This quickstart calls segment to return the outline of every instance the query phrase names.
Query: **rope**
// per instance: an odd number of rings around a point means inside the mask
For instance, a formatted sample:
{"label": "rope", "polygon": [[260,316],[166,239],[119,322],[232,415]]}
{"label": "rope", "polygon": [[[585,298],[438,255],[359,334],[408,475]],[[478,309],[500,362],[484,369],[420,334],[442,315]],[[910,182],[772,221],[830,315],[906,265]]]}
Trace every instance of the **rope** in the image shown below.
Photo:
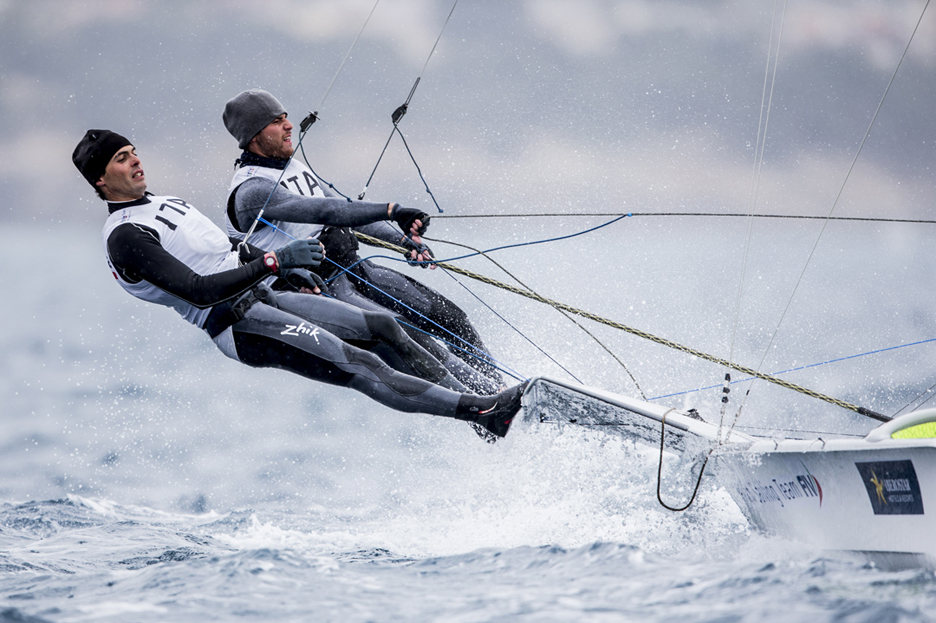
{"label": "rope", "polygon": [[[890,421],[888,417],[865,408],[831,397],[784,380],[729,361],[628,326],[547,298],[535,293],[473,272],[444,262],[434,262],[440,266],[451,271],[525,297],[631,334],[667,347],[755,377],[861,414],[883,422]],[[370,245],[385,248],[405,255],[406,250],[401,247],[355,232],[359,239]]]}
{"label": "rope", "polygon": [[325,184],[333,191],[340,196],[345,198],[348,202],[352,202],[352,199],[338,190],[332,183],[327,181],[318,174],[313,168],[309,162],[304,150],[304,146],[300,146],[301,152],[306,165],[315,177],[321,182]]}
{"label": "rope", "polygon": [[444,211],[440,206],[426,181],[421,169],[416,160],[402,132],[399,130],[397,125],[394,125],[394,129],[399,135],[415,167],[426,190],[438,211],[440,214]]}
{"label": "rope", "polygon": [[[434,44],[404,103],[397,108],[391,115],[393,128],[386,142],[362,191],[358,196],[358,200],[363,200],[370,184],[394,134],[397,133],[403,138],[402,132],[398,130],[398,125],[407,111],[412,98],[430,59],[433,55],[445,29],[459,1],[455,0]],[[408,146],[407,149],[427,190],[440,213],[442,211],[431,192]]]}
{"label": "rope", "polygon": [[928,398],[918,403],[914,408],[915,411],[931,400],[936,394],[932,394],[933,389],[936,388],[936,383],[933,384],[925,390],[917,395],[901,408],[895,411],[894,415],[891,417],[894,417],[915,402],[924,396],[929,393],[931,394]]}
{"label": "rope", "polygon": [[[472,344],[418,311],[371,283],[350,271],[350,268],[358,263],[346,268],[330,259],[324,258],[330,263],[346,273],[352,278],[356,279],[391,299],[393,301],[410,311],[467,346],[476,352],[468,351],[426,331],[418,329],[424,333],[442,341],[470,355],[479,360],[494,366],[516,379],[521,380],[527,380],[524,376],[508,368],[503,364],[494,359],[490,354],[483,351],[478,347]],[[360,236],[364,236],[356,232]]]}
{"label": "rope", "polygon": [[[889,351],[928,343],[936,341],[936,338],[931,338],[910,343],[868,351],[861,353],[832,359],[821,362],[800,366],[772,373],[774,376],[840,362],[861,357],[877,354]],[[720,385],[709,385],[709,386],[662,395],[646,399],[649,400],[658,400],[717,388]],[[891,420],[897,414],[932,389],[932,386],[913,399],[891,416]],[[731,384],[743,383],[752,380],[752,378],[739,379],[731,382]]]}
{"label": "rope", "polygon": [[[344,66],[365,29],[378,5],[380,0],[376,0],[369,14],[354,40],[331,81],[325,93],[319,106],[320,111],[323,107],[325,102],[328,97],[333,86]],[[312,116],[312,120],[309,125],[318,119],[318,111],[310,113]]]}
{"label": "rope", "polygon": [[661,420],[661,436],[657,478],[657,498],[659,503],[668,510],[675,512],[681,512],[686,510],[691,506],[695,499],[699,489],[706,465],[713,450],[711,448],[703,461],[691,498],[684,507],[671,507],[664,502],[661,495],[662,466],[663,460],[665,432],[665,422],[667,415],[676,409],[669,409],[663,416]]}
{"label": "rope", "polygon": [[557,217],[563,218],[576,217],[616,217],[620,216],[639,217],[655,216],[676,217],[729,217],[785,219],[845,221],[878,222],[905,223],[914,224],[936,224],[936,220],[907,219],[865,217],[829,217],[805,215],[752,214],[740,213],[708,213],[686,212],[629,212],[627,213],[544,213],[522,214],[472,214],[444,215],[432,217],[438,219],[485,218],[524,218]]}
{"label": "rope", "polygon": [[[643,399],[647,400],[646,396],[636,379],[626,365],[600,340],[582,324],[576,320],[564,310],[553,308],[575,325],[590,337],[602,348],[623,368],[634,384]],[[486,253],[472,247],[460,243],[448,242],[448,244],[472,250],[492,263],[509,276],[527,291],[535,293],[532,289]],[[576,378],[575,376],[544,351],[536,344],[529,340],[532,344],[551,360],[573,377]],[[428,240],[434,240],[427,238],[423,237]]]}
{"label": "rope", "polygon": [[[242,241],[238,245],[238,250],[244,249],[261,219],[266,208],[290,163],[295,156],[296,150],[294,149],[265,201]],[[334,76],[321,102],[319,109],[323,106],[335,82],[368,23],[380,0],[376,0],[374,5]],[[319,118],[318,110],[310,113],[300,122],[300,132],[297,146],[301,149],[304,157],[303,140],[308,130]]]}
{"label": "rope", "polygon": [[[763,89],[755,152],[754,166],[751,185],[751,201],[744,247],[738,279],[735,312],[731,332],[729,352],[729,360],[734,359],[734,352],[741,312],[741,306],[753,231],[760,177],[766,146],[770,114],[780,56],[781,45],[787,2],[784,1],[777,38],[777,50],[774,59],[772,77],[770,70],[774,31],[774,23],[776,19],[779,0],[776,0],[773,11]],[[718,432],[716,436],[720,437],[724,426],[730,391],[730,374],[726,373],[722,396]],[[731,428],[736,424],[741,412],[741,407],[735,415]],[[770,80],[769,96],[767,96],[768,77]]]}
{"label": "rope", "polygon": [[864,433],[844,433],[837,431],[822,431],[799,429],[788,429],[758,426],[744,425],[739,425],[735,428],[753,431],[766,431],[784,433],[804,434],[836,436],[854,438],[863,438],[867,435]]}
{"label": "rope", "polygon": [[[762,366],[788,312],[823,235],[832,214],[837,206],[849,178],[854,169],[860,154],[899,70],[930,2],[927,0],[922,12],[888,83],[846,174],[826,218],[823,223],[784,309],[758,365],[758,369]],[[728,432],[729,436],[738,419],[737,414]],[[749,394],[750,388],[742,401],[742,407]],[[876,413],[882,418],[887,417]]]}
{"label": "rope", "polygon": [[[417,329],[450,345],[476,358],[497,368],[518,380],[526,380],[526,378],[502,364],[476,346],[467,341],[410,306],[389,294],[373,284],[353,273],[349,270],[365,259],[362,259],[348,267],[343,266],[326,257],[325,261],[329,262],[352,277],[374,289],[409,310],[429,323],[475,350],[479,354],[473,353],[420,329]],[[258,215],[257,220],[292,239],[296,238],[274,224]],[[405,254],[406,250],[399,247],[395,247]],[[366,235],[354,232],[359,238]],[[332,281],[335,277],[328,280]]]}
{"label": "rope", "polygon": [[[486,253],[490,253],[496,251],[560,241],[566,240],[587,234],[611,225],[631,215],[629,214],[623,214],[609,221],[588,229],[561,236],[545,239],[499,246],[487,250]],[[457,260],[475,256],[476,253],[450,258],[449,261]],[[432,262],[438,264],[438,262]]]}
{"label": "rope", "polygon": [[[481,351],[476,347],[469,344],[474,349],[478,351],[483,357],[444,339],[414,325],[408,323],[400,318],[396,318],[397,322],[402,325],[431,337],[467,355],[484,362],[494,367],[515,379],[522,382],[529,379],[518,372],[509,368],[491,356]],[[326,295],[332,298],[331,295]]]}
{"label": "rope", "polygon": [[[536,349],[544,356],[569,375],[572,379],[581,384],[585,384],[577,376],[535,342],[517,327],[477,295],[476,293],[466,286],[447,270],[443,268],[443,272],[464,289],[498,318]],[[455,243],[449,243],[456,246],[460,246],[471,249],[471,247]],[[478,251],[479,254],[484,255],[482,252]]]}

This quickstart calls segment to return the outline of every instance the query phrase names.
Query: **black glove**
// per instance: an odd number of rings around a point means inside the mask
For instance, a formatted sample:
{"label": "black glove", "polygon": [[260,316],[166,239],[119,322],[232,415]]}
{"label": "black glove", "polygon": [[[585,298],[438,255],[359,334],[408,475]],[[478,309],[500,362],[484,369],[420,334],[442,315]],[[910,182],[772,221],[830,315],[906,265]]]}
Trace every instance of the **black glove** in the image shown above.
{"label": "black glove", "polygon": [[275,252],[278,263],[280,269],[298,268],[305,267],[313,268],[318,267],[324,257],[321,246],[318,240],[309,238],[310,239],[295,240]]}
{"label": "black glove", "polygon": [[422,224],[416,234],[420,235],[424,234],[429,224],[430,217],[425,213],[416,209],[403,207],[398,204],[395,204],[391,214],[391,220],[395,221],[408,237],[411,233],[411,228],[415,220],[420,220]]}
{"label": "black glove", "polygon": [[405,256],[407,263],[413,266],[420,266],[423,268],[429,268],[429,262],[425,261],[420,261],[412,257],[412,252],[415,251],[417,256],[420,255],[427,255],[431,258],[434,258],[434,255],[426,244],[422,243],[413,243],[408,239],[405,244],[405,247],[409,250]]}
{"label": "black glove", "polygon": [[317,286],[322,293],[326,292],[327,288],[323,279],[317,274],[302,268],[284,269],[281,273],[282,278],[297,290],[304,288],[314,291]]}

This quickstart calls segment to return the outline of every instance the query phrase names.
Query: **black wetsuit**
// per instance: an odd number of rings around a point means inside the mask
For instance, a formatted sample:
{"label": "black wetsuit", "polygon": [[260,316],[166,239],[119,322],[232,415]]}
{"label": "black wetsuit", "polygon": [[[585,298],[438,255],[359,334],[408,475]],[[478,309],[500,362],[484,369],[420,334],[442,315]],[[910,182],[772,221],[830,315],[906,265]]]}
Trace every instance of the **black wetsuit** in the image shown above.
{"label": "black wetsuit", "polygon": [[[496,392],[503,382],[499,372],[486,358],[488,352],[479,334],[463,310],[450,300],[415,279],[384,266],[360,258],[358,241],[350,227],[375,238],[412,249],[412,243],[384,221],[360,224],[363,216],[375,210],[371,202],[347,202],[320,185],[308,169],[292,159],[288,176],[279,175],[288,161],[261,157],[245,151],[237,163],[255,172],[249,177],[236,174],[228,200],[226,217],[229,235],[244,237],[263,206],[265,219],[296,238],[307,234],[309,223],[325,225],[324,231],[314,233],[325,246],[328,261],[320,267],[320,274],[327,279],[336,280],[333,294],[339,299],[364,308],[390,310],[418,329],[406,329],[410,335],[431,352],[462,382],[474,391],[485,394]],[[425,332],[447,343],[446,349],[427,337]],[[287,191],[272,192],[276,178]],[[463,365],[453,365],[451,355],[457,357]],[[269,226],[258,222],[256,232]],[[268,231],[259,236],[269,240]]]}
{"label": "black wetsuit", "polygon": [[[164,196],[148,196],[135,201],[109,204],[110,215],[103,231],[108,262],[122,288],[141,299],[175,308],[186,320],[207,331],[224,354],[252,366],[282,368],[312,379],[355,389],[390,407],[405,412],[421,412],[474,421],[484,411],[518,398],[512,394],[487,397],[455,392],[436,384],[451,378],[437,360],[407,337],[390,314],[373,313],[318,296],[286,292],[274,293],[260,282],[271,277],[270,269],[262,262],[263,250],[247,246],[238,263],[234,245],[209,219],[181,199]],[[362,345],[384,344],[412,369],[415,376],[396,371],[372,353],[352,345],[356,342]]]}

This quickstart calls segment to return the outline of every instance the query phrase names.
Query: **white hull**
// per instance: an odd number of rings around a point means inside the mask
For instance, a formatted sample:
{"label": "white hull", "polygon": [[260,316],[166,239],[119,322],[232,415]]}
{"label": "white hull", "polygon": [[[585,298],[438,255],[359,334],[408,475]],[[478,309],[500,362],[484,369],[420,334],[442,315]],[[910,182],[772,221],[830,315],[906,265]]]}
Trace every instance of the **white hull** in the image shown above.
{"label": "white hull", "polygon": [[928,439],[870,441],[866,438],[856,440],[756,442],[744,450],[723,449],[714,456],[716,476],[755,527],[765,532],[798,540],[823,549],[887,553],[923,554],[931,563],[936,560],[936,523],[925,514],[936,512],[936,440]]}
{"label": "white hull", "polygon": [[[862,439],[812,440],[775,440],[734,433],[729,443],[719,444],[707,469],[730,494],[754,527],[764,533],[796,540],[823,550],[846,550],[867,553],[885,563],[936,565],[936,523],[927,516],[936,513],[936,438],[894,439],[891,434],[907,427],[936,420],[936,408],[904,415],[875,429]],[[542,378],[534,379],[524,399],[526,420],[574,424],[606,430],[659,448],[661,421],[666,416],[666,446],[669,451],[681,452],[690,436],[714,443],[718,427],[661,406],[573,384]],[[572,400],[569,407],[562,405],[563,398]]]}

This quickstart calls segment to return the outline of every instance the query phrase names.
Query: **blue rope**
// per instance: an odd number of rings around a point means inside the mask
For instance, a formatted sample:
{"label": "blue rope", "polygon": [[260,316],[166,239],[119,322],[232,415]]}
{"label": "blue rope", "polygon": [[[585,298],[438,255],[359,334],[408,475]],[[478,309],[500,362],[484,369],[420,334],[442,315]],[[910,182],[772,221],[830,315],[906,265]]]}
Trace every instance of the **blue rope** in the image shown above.
{"label": "blue rope", "polygon": [[[443,271],[459,285],[467,291],[493,314],[507,325],[546,357],[579,383],[583,383],[578,377],[559,362],[502,315],[495,310],[473,291],[462,283],[443,267]],[[398,257],[375,254],[361,259],[351,265],[346,269],[338,264],[334,264],[353,277],[373,287],[395,301],[411,309],[403,303],[388,294],[383,292],[354,273],[350,273],[350,269],[367,260],[374,258],[381,258],[399,262],[413,263],[408,260],[402,259]],[[416,265],[422,265],[436,264],[437,260],[422,262],[415,262]],[[337,275],[325,281],[329,283],[335,279]],[[448,333],[452,333],[443,327],[439,327]],[[456,338],[463,341],[461,337],[451,334]],[[478,348],[471,344],[464,342],[473,348]],[[413,310],[414,312],[425,318],[422,314]],[[506,369],[498,367],[509,374]],[[487,357],[491,356],[485,353]]]}
{"label": "blue rope", "polygon": [[[624,214],[613,219],[607,222],[583,231],[555,238],[501,246],[480,252],[477,252],[444,260],[440,260],[434,259],[427,262],[418,262],[419,265],[425,265],[437,263],[440,261],[451,262],[455,260],[463,259],[485,254],[492,252],[509,248],[527,246],[568,239],[588,233],[603,228],[631,215],[632,214]],[[575,380],[580,383],[583,383],[578,377],[550,355],[518,328],[496,311],[475,293],[465,286],[446,271],[447,274],[470,293],[496,316],[511,328]],[[375,258],[380,258],[400,262],[405,262],[409,263],[409,260],[399,258],[399,257],[376,254],[362,258],[353,264],[349,266],[347,270],[339,265],[335,264],[356,278],[368,283],[353,273],[350,273],[350,269],[356,266],[363,261]],[[409,309],[412,309],[386,293],[381,291],[384,294]],[[367,284],[376,288],[372,284]],[[415,310],[411,310],[418,314]]]}
{"label": "blue rope", "polygon": [[[774,376],[811,368],[861,357],[928,343],[936,341],[936,338],[929,339],[875,350],[843,357],[832,359],[822,362],[797,367],[773,373]],[[723,387],[719,384],[654,397],[647,400],[656,400],[698,392]],[[731,384],[741,383],[754,380],[754,377],[747,378],[731,381]]]}
{"label": "blue rope", "polygon": [[[628,213],[619,216],[607,222],[585,230],[564,236],[549,239],[520,243],[493,248],[485,251],[468,254],[449,259],[441,260],[434,259],[427,262],[418,262],[419,265],[426,265],[440,262],[441,261],[451,262],[455,260],[468,258],[492,252],[509,248],[527,246],[563,240],[583,235],[610,225],[618,221],[632,215]],[[565,372],[577,382],[583,383],[578,377],[564,366],[500,314],[497,312],[474,292],[459,281],[446,270],[446,273],[470,293],[501,320]],[[356,278],[368,283],[353,273],[350,273],[350,269],[356,266],[363,261],[375,258],[380,258],[400,262],[405,262],[409,263],[409,260],[399,258],[399,257],[376,254],[362,258],[353,264],[346,269],[335,264]],[[412,309],[386,293],[381,291],[384,294],[409,309]],[[275,228],[275,226],[265,221],[264,222]],[[451,333],[442,327],[445,332]],[[461,340],[459,337],[452,335]],[[415,310],[411,310],[418,314]]]}
{"label": "blue rope", "polygon": [[[427,182],[418,163],[403,134],[398,127],[398,123],[403,114],[405,114],[409,99],[400,109],[402,112],[398,118],[394,113],[395,118],[392,130],[374,168],[364,187],[364,191],[359,195],[358,200],[363,199],[391,139],[395,131],[399,135],[424,185],[426,191],[430,196],[435,206],[440,214],[444,212],[438,203]],[[497,312],[474,292],[462,283],[447,271],[445,271],[448,275],[471,294],[474,298],[480,302],[496,316],[525,340],[532,345],[540,352],[577,382],[582,383],[580,379],[548,353],[522,331]],[[632,213],[626,213],[618,216],[610,221],[587,230],[569,235],[546,240],[515,244],[499,247],[483,252],[484,253],[510,248],[544,243],[568,239],[591,232],[612,224],[625,217],[632,216]],[[410,264],[424,267],[439,261],[435,259],[431,261],[417,262],[408,259],[402,260],[398,257],[394,257],[381,255],[374,255],[362,259],[348,267],[348,269],[352,268],[364,260],[379,257],[394,261],[405,261]],[[352,201],[350,197],[342,193],[332,184],[319,177],[329,188],[349,201]],[[312,168],[306,156],[300,139],[299,145],[302,151],[303,158],[313,175],[318,176]],[[451,261],[473,257],[482,253],[473,253],[466,255],[446,260]],[[408,232],[402,232],[404,238],[416,246]],[[410,98],[418,83],[418,78],[410,94]],[[402,305],[402,302],[396,301]]]}
{"label": "blue rope", "polygon": [[[463,348],[460,347],[444,339],[434,335],[420,328],[410,324],[397,317],[397,322],[402,325],[422,333],[440,341],[447,345],[460,351],[468,355],[483,361],[485,360]],[[529,379],[525,377],[520,373],[509,368],[504,364],[487,355],[488,359],[486,362],[518,381],[524,381]]]}
{"label": "blue rope", "polygon": [[[611,225],[620,220],[633,215],[629,213],[620,216],[600,225],[578,232],[554,238],[531,241],[496,247],[482,251],[440,260],[435,258],[431,261],[419,262],[416,264],[421,265],[436,264],[439,262],[451,262],[487,254],[496,251],[512,248],[542,244],[564,240],[583,235]],[[404,259],[394,256],[376,254],[365,257],[349,267],[355,266],[362,261],[376,258],[380,258],[400,262],[405,262],[409,263],[409,260]],[[265,220],[259,219],[263,222],[273,227],[276,227]]]}
{"label": "blue rope", "polygon": [[[469,288],[463,284],[448,271],[443,268],[444,272],[457,283],[466,290],[492,313],[518,334],[546,357],[579,383],[583,383],[580,379],[537,344],[522,331],[494,309]],[[346,269],[337,264],[341,269],[347,271],[351,276],[378,289],[349,270],[360,263],[373,258],[380,258],[400,262],[408,261],[398,257],[375,254],[359,260],[351,265]],[[434,263],[440,260],[433,260],[429,262],[420,262],[419,265]],[[405,305],[388,294],[381,292],[400,304]],[[325,281],[328,283],[337,278],[337,275]],[[470,344],[466,342],[470,347],[477,348]],[[439,327],[449,333],[444,327]],[[463,341],[459,336],[453,336]]]}
{"label": "blue rope", "polygon": [[[518,378],[513,371],[493,359],[490,354],[484,352],[426,316],[353,273],[349,270],[366,260],[380,258],[401,262],[409,261],[398,257],[376,254],[360,259],[346,268],[326,258],[330,262],[345,272],[376,290],[471,348],[477,350],[483,357],[465,350],[444,340],[443,342],[467,353],[481,361],[485,361],[514,378]],[[541,244],[569,239],[589,233],[611,225],[633,214],[627,213],[616,217],[607,222],[579,232],[553,238],[506,245],[445,260],[449,262],[472,257],[506,249]],[[582,382],[575,375],[515,326],[494,310],[476,294],[456,280],[463,287],[517,333],[578,382]],[[295,238],[258,214],[257,220],[295,240]],[[440,261],[434,259],[428,262],[419,262],[418,265],[426,265]],[[403,232],[403,236],[412,241],[408,234]],[[337,276],[325,282],[330,283]]]}
{"label": "blue rope", "polygon": [[519,247],[537,245],[569,239],[586,234],[611,225],[625,218],[633,215],[629,213],[617,217],[607,222],[579,232],[553,238],[506,245],[489,249],[481,252],[477,252],[451,258],[442,261],[452,262],[457,260],[464,259],[501,250]]}

